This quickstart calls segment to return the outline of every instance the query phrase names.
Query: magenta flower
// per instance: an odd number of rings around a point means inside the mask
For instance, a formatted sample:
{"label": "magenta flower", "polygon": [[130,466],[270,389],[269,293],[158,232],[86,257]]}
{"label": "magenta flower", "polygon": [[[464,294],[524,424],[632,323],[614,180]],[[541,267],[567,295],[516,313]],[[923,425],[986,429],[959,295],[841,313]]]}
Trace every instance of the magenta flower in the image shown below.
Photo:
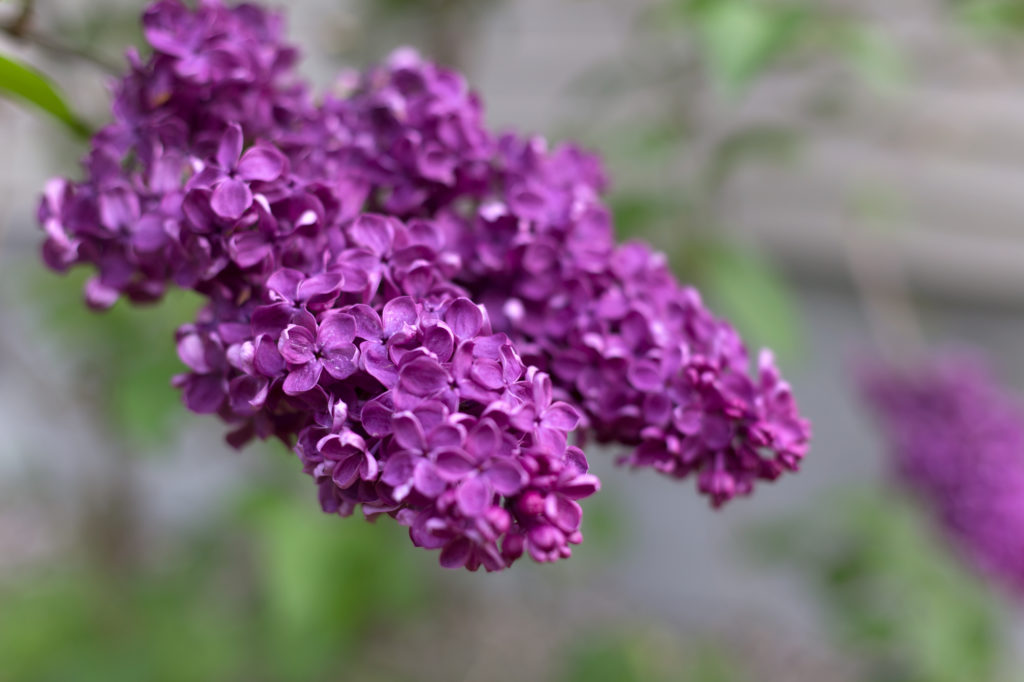
{"label": "magenta flower", "polygon": [[354,344],[356,327],[354,318],[350,315],[333,310],[324,315],[318,325],[312,315],[297,316],[298,322],[286,326],[282,332],[278,345],[280,354],[287,364],[288,373],[282,386],[283,391],[291,396],[312,390],[320,380],[321,373],[324,369],[335,379],[342,380],[352,376],[357,370],[358,350]]}
{"label": "magenta flower", "polygon": [[998,384],[983,363],[966,357],[937,356],[904,370],[882,363],[863,369],[859,378],[864,399],[880,425],[900,481],[918,496],[923,505],[938,519],[954,543],[972,565],[1019,594],[1024,594],[1024,548],[1019,539],[1024,530],[1024,403]]}
{"label": "magenta flower", "polygon": [[219,142],[214,162],[210,163],[193,176],[188,186],[190,194],[185,200],[200,201],[197,195],[209,193],[209,204],[213,212],[221,218],[232,221],[238,220],[253,204],[254,198],[250,183],[271,182],[280,178],[286,168],[286,158],[279,150],[266,146],[254,146],[242,153],[243,135],[241,128],[237,123],[231,123],[224,132]]}
{"label": "magenta flower", "polygon": [[316,103],[294,69],[296,49],[281,42],[281,18],[254,5],[229,6],[205,0],[192,11],[178,0],[161,0],[148,7],[142,24],[153,55],[128,54],[129,70],[115,90],[112,122],[95,136],[80,183],[56,179],[47,186],[39,209],[45,263],[57,270],[88,263],[98,270],[85,289],[89,305],[107,308],[123,295],[136,302],[156,301],[170,284],[195,290],[208,300],[195,322],[180,328],[177,347],[188,372],[175,379],[190,410],[216,414],[233,428],[227,438],[235,446],[274,436],[294,449],[328,513],[386,515],[407,526],[417,546],[438,549],[443,566],[502,570],[525,552],[539,562],[565,558],[582,539],[580,502],[600,487],[569,434],[627,445],[626,462],[681,478],[691,476],[716,505],[799,466],[810,432],[767,353],[755,379],[747,375],[747,354],[734,330],[704,309],[696,292],[675,282],[661,255],[640,244],[615,246],[609,212],[600,199],[605,182],[598,160],[569,145],[548,152],[542,140],[493,136],[483,125],[482,105],[461,76],[402,50],[347,84],[346,95]]}

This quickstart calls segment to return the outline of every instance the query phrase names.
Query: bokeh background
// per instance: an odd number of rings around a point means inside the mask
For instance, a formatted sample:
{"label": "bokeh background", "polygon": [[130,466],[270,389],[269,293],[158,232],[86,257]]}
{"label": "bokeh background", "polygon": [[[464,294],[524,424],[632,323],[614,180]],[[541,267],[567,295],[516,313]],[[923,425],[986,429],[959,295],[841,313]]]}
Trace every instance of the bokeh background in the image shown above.
{"label": "bokeh background", "polygon": [[[605,487],[586,507],[585,543],[558,566],[519,565],[502,575],[446,573],[395,524],[325,517],[293,457],[276,443],[234,452],[223,443],[220,423],[186,413],[168,379],[179,370],[172,330],[197,307],[192,297],[175,295],[156,308],[87,313],[79,299],[82,272],[62,278],[43,270],[35,198],[48,176],[73,173],[84,144],[29,106],[0,101],[0,682],[250,680],[701,682],[1015,682],[1024,668],[1024,608],[998,587],[982,582],[962,564],[929,517],[892,483],[883,446],[851,390],[851,364],[897,338],[981,348],[1012,388],[1024,384],[1024,2],[1003,0],[293,0],[287,3],[290,36],[305,50],[305,74],[324,87],[343,66],[363,66],[404,44],[464,71],[483,97],[490,126],[579,139],[603,154],[614,181],[611,197],[620,236],[648,238],[668,253],[681,279],[698,285],[713,308],[733,320],[754,346],[773,346],[816,435],[805,469],[715,513],[685,484],[615,469],[611,449],[590,458]],[[21,0],[0,1],[0,54],[15,56],[50,75],[89,123],[105,122],[107,65],[140,40],[137,0],[38,0],[24,23]]]}

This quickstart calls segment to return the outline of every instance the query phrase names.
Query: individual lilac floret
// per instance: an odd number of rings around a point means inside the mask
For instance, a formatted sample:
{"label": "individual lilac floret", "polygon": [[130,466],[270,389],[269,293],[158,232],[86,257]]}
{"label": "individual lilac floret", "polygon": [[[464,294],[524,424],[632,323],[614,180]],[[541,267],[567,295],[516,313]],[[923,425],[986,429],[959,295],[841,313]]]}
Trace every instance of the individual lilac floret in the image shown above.
{"label": "individual lilac floret", "polygon": [[863,369],[859,378],[862,395],[885,436],[899,480],[909,487],[941,522],[956,545],[978,569],[1000,581],[1019,594],[1024,594],[1024,545],[1019,541],[1024,529],[1024,409],[1019,398],[1000,386],[982,362],[961,356],[939,356],[902,370],[882,363]]}

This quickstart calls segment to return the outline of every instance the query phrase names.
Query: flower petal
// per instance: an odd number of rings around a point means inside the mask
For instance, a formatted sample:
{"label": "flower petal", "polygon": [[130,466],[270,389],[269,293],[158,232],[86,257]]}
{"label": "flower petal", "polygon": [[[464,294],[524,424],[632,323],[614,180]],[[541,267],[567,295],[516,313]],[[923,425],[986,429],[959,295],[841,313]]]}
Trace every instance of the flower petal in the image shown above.
{"label": "flower petal", "polygon": [[503,372],[501,366],[495,360],[481,359],[477,359],[473,364],[470,371],[470,375],[475,382],[485,388],[493,390],[501,390],[505,385]]}
{"label": "flower petal", "polygon": [[397,369],[388,356],[386,347],[378,342],[368,341],[361,344],[360,356],[362,365],[366,372],[379,381],[386,387],[391,388],[398,383],[398,373]]}
{"label": "flower petal", "polygon": [[201,337],[195,333],[189,333],[182,337],[177,344],[177,349],[178,355],[182,362],[192,370],[200,374],[210,373],[211,368],[206,358],[206,347]]}
{"label": "flower petal", "polygon": [[414,472],[414,481],[416,489],[421,493],[427,497],[434,498],[441,494],[446,489],[447,485],[445,481],[440,477],[434,465],[429,461],[425,459],[420,459],[416,464]]}
{"label": "flower petal", "polygon": [[472,554],[472,543],[466,537],[460,537],[451,541],[444,546],[441,552],[439,560],[442,567],[452,569],[464,567]]}
{"label": "flower petal", "polygon": [[341,290],[343,276],[339,273],[332,272],[328,273],[321,273],[304,280],[298,284],[296,292],[296,301],[304,301],[329,299],[337,295]]}
{"label": "flower petal", "polygon": [[348,314],[352,315],[356,324],[356,335],[361,338],[369,340],[379,340],[383,332],[383,327],[380,317],[374,309],[367,305],[363,304],[358,304],[347,309]]}
{"label": "flower petal", "polygon": [[285,157],[279,150],[268,147],[258,146],[249,149],[243,154],[238,162],[237,173],[243,179],[249,181],[262,181],[267,182],[275,180],[281,176],[285,167]]}
{"label": "flower petal", "polygon": [[369,401],[363,407],[360,414],[360,421],[368,435],[376,437],[382,437],[391,433],[392,411],[379,397]]}
{"label": "flower petal", "polygon": [[439,475],[447,481],[454,482],[463,478],[475,468],[475,463],[463,453],[456,450],[447,450],[438,453],[436,457],[436,466]]}
{"label": "flower petal", "polygon": [[243,134],[240,126],[236,123],[231,123],[224,132],[218,146],[217,155],[217,161],[221,168],[225,170],[233,170],[240,157],[243,145]]}
{"label": "flower petal", "polygon": [[280,299],[293,303],[298,300],[298,288],[304,277],[303,273],[290,268],[281,268],[272,273],[267,280],[266,285],[268,289]]}
{"label": "flower petal", "polygon": [[120,292],[115,288],[104,284],[99,277],[93,277],[88,280],[85,286],[84,292],[87,305],[92,308],[98,310],[104,310],[114,305],[119,297]]}
{"label": "flower petal", "polygon": [[497,452],[501,439],[501,435],[495,423],[489,419],[485,419],[480,422],[470,433],[466,441],[465,447],[470,454],[479,459],[490,456]]}
{"label": "flower petal", "polygon": [[363,214],[353,222],[348,231],[354,244],[369,250],[378,256],[382,256],[390,252],[394,235],[394,226],[388,218],[375,214]]}
{"label": "flower petal", "polygon": [[392,424],[395,438],[399,445],[406,449],[421,452],[425,451],[427,445],[425,436],[422,428],[418,420],[413,413],[406,411],[396,415],[393,419]]}
{"label": "flower petal", "polygon": [[422,345],[436,355],[441,362],[446,362],[451,358],[454,348],[454,337],[452,332],[445,324],[439,324],[423,330],[423,338]]}
{"label": "flower petal", "polygon": [[325,349],[322,353],[321,360],[326,371],[334,378],[340,380],[346,379],[354,374],[358,369],[357,356],[358,352],[354,344],[349,344]]}
{"label": "flower petal", "polygon": [[289,324],[282,333],[278,345],[281,355],[288,363],[297,364],[303,364],[311,362],[315,357],[315,338],[313,332],[303,326],[295,324]]}
{"label": "flower petal", "polygon": [[336,463],[332,475],[332,480],[339,488],[344,489],[351,487],[356,481],[359,476],[360,465],[362,464],[363,456],[361,453],[353,453]]}
{"label": "flower petal", "polygon": [[507,497],[514,495],[520,492],[527,481],[527,475],[521,466],[512,459],[497,458],[491,462],[486,471],[485,476],[496,492]]}
{"label": "flower petal", "polygon": [[568,533],[578,530],[582,516],[582,510],[576,502],[558,494],[553,494],[548,496],[545,502],[545,514],[549,520],[562,530]]}
{"label": "flower petal", "polygon": [[225,393],[223,380],[217,375],[192,375],[185,386],[184,393],[184,401],[189,410],[199,414],[208,414],[216,412],[223,401]]}
{"label": "flower petal", "polygon": [[407,325],[415,325],[418,318],[416,306],[412,298],[405,296],[392,299],[384,305],[382,317],[385,336],[390,336],[400,331]]}
{"label": "flower petal", "polygon": [[395,486],[399,486],[407,483],[413,476],[415,465],[415,459],[407,453],[399,452],[389,457],[384,465],[381,480],[388,485]]}
{"label": "flower petal", "polygon": [[321,347],[326,349],[350,346],[355,338],[356,326],[355,320],[351,315],[336,310],[332,310],[324,315],[321,320],[317,334],[317,344]]}
{"label": "flower petal", "polygon": [[472,517],[480,516],[488,507],[493,493],[487,482],[480,477],[474,476],[464,481],[456,491],[456,502],[460,511],[467,516]]}
{"label": "flower petal", "polygon": [[275,338],[279,336],[292,320],[295,311],[293,307],[285,302],[266,306],[262,306],[253,311],[251,325],[253,335],[258,337],[265,335]]}
{"label": "flower petal", "polygon": [[285,393],[289,395],[297,395],[308,391],[317,385],[323,368],[320,361],[314,361],[301,365],[292,370],[285,379],[282,388]]}
{"label": "flower petal", "polygon": [[241,180],[230,178],[220,183],[213,191],[210,202],[211,207],[218,216],[230,220],[238,220],[253,203],[253,195],[247,184]]}
{"label": "flower petal", "polygon": [[448,385],[450,379],[446,370],[439,364],[431,358],[420,356],[405,364],[399,369],[399,386],[410,394],[417,396],[428,396],[440,390]]}
{"label": "flower petal", "polygon": [[483,313],[478,306],[468,299],[459,297],[452,302],[445,314],[445,321],[459,339],[463,340],[475,337],[481,331],[484,321]]}
{"label": "flower petal", "polygon": [[544,411],[542,418],[542,424],[546,427],[558,429],[567,432],[574,430],[579,423],[580,417],[576,409],[567,403],[563,402],[556,402]]}

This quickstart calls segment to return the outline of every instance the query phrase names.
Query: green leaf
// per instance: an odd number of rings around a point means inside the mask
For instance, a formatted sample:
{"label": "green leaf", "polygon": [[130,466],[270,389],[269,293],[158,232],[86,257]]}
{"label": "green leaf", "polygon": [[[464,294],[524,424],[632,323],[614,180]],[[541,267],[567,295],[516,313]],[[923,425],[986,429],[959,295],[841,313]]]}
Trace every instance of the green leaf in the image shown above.
{"label": "green leaf", "polygon": [[743,163],[750,161],[787,161],[793,159],[799,140],[797,134],[791,129],[770,125],[756,125],[736,131],[723,139],[716,145],[705,178],[706,185],[711,191],[720,188]]}
{"label": "green leaf", "polygon": [[861,661],[870,679],[895,679],[925,682],[953,682],[997,679],[1004,652],[994,597],[938,539],[937,529],[893,489],[829,495],[819,506],[791,518],[760,524],[748,537],[756,546],[754,553],[771,562],[787,565],[803,574],[816,591],[836,637],[852,657]]}
{"label": "green leaf", "polygon": [[714,2],[702,2],[694,4],[693,19],[704,57],[712,76],[724,91],[731,94],[741,91],[767,67],[797,42],[799,32],[807,15],[802,8],[773,6],[741,0],[721,0]]}
{"label": "green leaf", "polygon": [[738,665],[726,642],[689,631],[685,635],[663,626],[631,624],[605,630],[593,629],[583,630],[569,643],[562,679],[571,682],[736,682],[753,678],[743,674],[745,670]]}
{"label": "green leaf", "polygon": [[120,302],[101,315],[91,311],[81,301],[82,284],[91,273],[85,268],[77,268],[63,277],[40,269],[25,271],[21,280],[33,283],[25,289],[40,312],[39,319],[41,330],[65,342],[67,351],[75,359],[78,373],[71,384],[95,393],[92,408],[109,420],[108,425],[135,448],[154,452],[172,436],[174,429],[186,414],[181,404],[180,392],[170,386],[172,376],[186,370],[178,358],[175,347],[175,331],[182,322],[194,318],[202,300],[194,292],[170,291],[158,305],[133,306]]}
{"label": "green leaf", "polygon": [[691,243],[686,249],[683,273],[692,272],[714,311],[730,320],[754,347],[768,347],[784,358],[797,355],[801,346],[802,322],[787,285],[781,275],[770,263],[753,252],[727,243],[716,241]]}
{"label": "green leaf", "polygon": [[850,25],[842,30],[836,45],[841,55],[863,81],[877,90],[886,91],[896,90],[908,81],[908,66],[897,46],[885,36],[877,31],[867,27]]}
{"label": "green leaf", "polygon": [[31,67],[0,54],[0,93],[29,102],[61,122],[75,135],[84,138],[90,136],[90,129],[69,107],[60,93],[48,77]]}
{"label": "green leaf", "polygon": [[970,27],[979,31],[985,35],[1006,35],[1021,32],[1024,28],[1024,4],[1018,0],[964,0],[955,3],[959,19]]}
{"label": "green leaf", "polygon": [[691,215],[693,209],[682,196],[643,192],[639,193],[622,192],[612,196],[609,202],[613,213],[616,233],[620,240],[648,237],[652,236],[656,228],[663,225],[668,220],[677,220],[679,216]]}

